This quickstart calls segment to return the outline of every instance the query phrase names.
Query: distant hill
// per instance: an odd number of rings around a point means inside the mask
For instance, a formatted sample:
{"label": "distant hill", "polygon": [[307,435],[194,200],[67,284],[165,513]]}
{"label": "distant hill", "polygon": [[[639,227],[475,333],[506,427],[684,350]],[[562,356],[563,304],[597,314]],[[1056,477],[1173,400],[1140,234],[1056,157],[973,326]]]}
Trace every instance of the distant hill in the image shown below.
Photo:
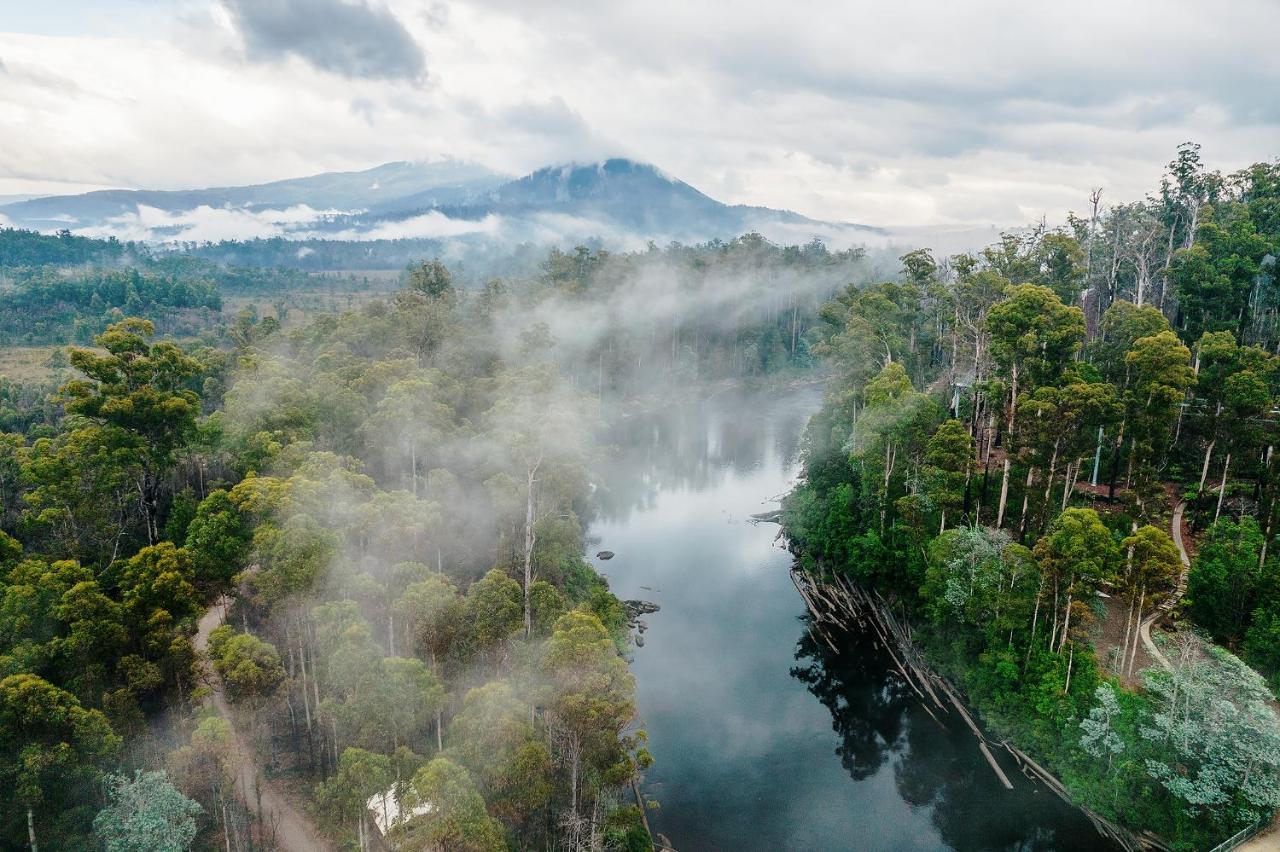
{"label": "distant hill", "polygon": [[176,215],[202,206],[244,208],[249,210],[284,209],[304,204],[316,210],[402,209],[424,203],[463,204],[509,180],[509,176],[498,174],[476,164],[454,161],[432,163],[393,162],[363,171],[326,173],[256,185],[185,190],[102,190],[77,195],[34,198],[0,206],[0,213],[17,225],[42,229],[98,227],[114,218],[137,213],[139,206],[151,207]]}
{"label": "distant hill", "polygon": [[[226,222],[215,232],[201,229],[212,213],[244,213],[246,231],[229,236],[360,239],[433,238],[504,239],[535,242],[576,241],[597,237],[609,242],[698,241],[757,231],[776,241],[801,242],[817,237],[843,244],[883,235],[878,229],[856,224],[817,221],[787,210],[725,204],[648,164],[617,158],[591,164],[571,164],[543,168],[514,180],[477,165],[451,161],[430,164],[392,163],[364,171],[331,173],[250,186],[173,191],[117,190],[31,199],[0,206],[0,215],[17,226],[47,230],[60,228],[153,241],[222,239],[228,236]],[[158,224],[141,215],[141,208],[155,208],[167,214]],[[315,212],[301,216],[283,211],[303,204]]]}

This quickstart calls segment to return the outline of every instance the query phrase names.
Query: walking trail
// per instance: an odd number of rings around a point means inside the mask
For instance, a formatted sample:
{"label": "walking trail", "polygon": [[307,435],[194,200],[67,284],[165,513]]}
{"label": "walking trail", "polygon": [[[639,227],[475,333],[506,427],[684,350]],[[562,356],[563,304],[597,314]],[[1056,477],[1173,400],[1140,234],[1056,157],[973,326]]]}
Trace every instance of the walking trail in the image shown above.
{"label": "walking trail", "polygon": [[1186,592],[1191,562],[1183,540],[1183,518],[1185,503],[1179,500],[1175,506],[1172,516],[1171,527],[1171,536],[1179,551],[1182,568],[1174,591],[1151,615],[1141,621],[1139,628],[1140,635],[1144,645],[1150,655],[1165,668],[1171,670],[1172,666],[1153,642],[1150,631],[1152,626],[1169,613],[1180,601]]}
{"label": "walking trail", "polygon": [[[307,815],[290,801],[277,786],[263,776],[250,744],[241,731],[237,728],[220,679],[207,661],[202,661],[211,691],[208,700],[217,713],[230,722],[236,753],[234,757],[236,793],[249,810],[259,817],[266,837],[273,838],[276,846],[282,852],[333,852],[334,847],[316,828]],[[228,600],[223,596],[199,620],[195,644],[203,659],[207,649],[210,633],[223,623],[227,612]]]}

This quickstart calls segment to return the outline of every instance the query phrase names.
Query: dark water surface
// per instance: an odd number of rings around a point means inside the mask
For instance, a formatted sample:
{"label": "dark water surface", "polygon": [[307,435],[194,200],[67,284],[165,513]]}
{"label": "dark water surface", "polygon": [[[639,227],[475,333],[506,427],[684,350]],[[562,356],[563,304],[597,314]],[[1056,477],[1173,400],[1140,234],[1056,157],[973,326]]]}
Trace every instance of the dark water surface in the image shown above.
{"label": "dark water surface", "polygon": [[867,640],[851,635],[838,655],[807,637],[804,606],[788,577],[791,556],[775,542],[777,525],[750,523],[749,514],[770,510],[795,479],[804,424],[820,403],[820,390],[808,388],[773,395],[724,394],[703,403],[627,419],[613,430],[618,456],[604,472],[601,515],[590,529],[602,548],[617,552],[613,561],[599,563],[619,597],[654,600],[662,610],[645,618],[649,628],[634,656],[638,705],[656,762],[646,778],[645,793],[662,805],[650,822],[682,852],[714,850],[1102,849],[1100,839],[1082,816],[1048,793],[1031,788],[1005,763],[1019,789],[1005,792],[981,756],[974,737],[958,723],[940,730]]}

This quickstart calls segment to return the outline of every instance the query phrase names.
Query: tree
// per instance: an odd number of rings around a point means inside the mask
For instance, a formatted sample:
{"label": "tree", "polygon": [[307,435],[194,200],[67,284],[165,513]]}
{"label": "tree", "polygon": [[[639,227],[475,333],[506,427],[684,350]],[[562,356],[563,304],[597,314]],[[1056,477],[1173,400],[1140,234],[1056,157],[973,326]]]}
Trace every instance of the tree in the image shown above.
{"label": "tree", "polygon": [[1227,651],[1208,645],[1177,656],[1171,671],[1155,666],[1145,672],[1144,684],[1154,705],[1140,730],[1144,739],[1162,746],[1161,752],[1146,761],[1147,774],[1161,784],[1191,815],[1210,819],[1224,835],[1274,811],[1280,804],[1280,728],[1268,703],[1272,698],[1261,678]]}
{"label": "tree", "polygon": [[522,824],[549,802],[553,791],[550,781],[551,761],[548,750],[531,723],[531,707],[518,698],[510,683],[503,681],[494,681],[469,691],[464,699],[462,708],[450,725],[449,752],[470,771],[493,811],[516,826]]}
{"label": "tree", "polygon": [[320,786],[317,797],[327,813],[339,815],[344,822],[353,815],[357,826],[357,836],[361,852],[368,848],[367,838],[367,813],[369,800],[381,793],[383,797],[382,808],[386,808],[385,796],[390,789],[395,778],[390,757],[357,748],[347,748],[342,751],[335,775]]}
{"label": "tree", "polygon": [[1105,379],[1113,385],[1122,386],[1126,378],[1126,366],[1124,357],[1138,339],[1171,330],[1168,321],[1160,311],[1150,305],[1138,306],[1128,301],[1121,300],[1112,304],[1103,315],[1099,338],[1090,344],[1090,350],[1094,355],[1094,362]]}
{"label": "tree", "polygon": [[[1053,621],[1048,645],[1060,653],[1071,638],[1072,617],[1088,617],[1087,605],[1096,595],[1099,586],[1113,575],[1117,559],[1116,546],[1108,530],[1094,510],[1070,508],[1059,515],[1050,526],[1045,536],[1036,543],[1033,552],[1047,580],[1051,581],[1053,596]],[[1068,668],[1066,690],[1070,688],[1070,672]]]}
{"label": "tree", "polygon": [[1126,623],[1126,641],[1130,646],[1128,653],[1128,675],[1132,675],[1139,637],[1138,627],[1142,624],[1146,606],[1157,604],[1173,591],[1182,568],[1180,552],[1170,536],[1162,529],[1146,524],[1121,542],[1121,549],[1126,555],[1121,587],[1129,602],[1129,614]]}
{"label": "tree", "polygon": [[410,269],[407,287],[411,291],[422,294],[431,298],[440,298],[450,296],[455,292],[452,283],[452,276],[446,266],[437,259],[433,259],[429,261],[423,261]]}
{"label": "tree", "polygon": [[554,724],[562,736],[564,757],[570,768],[570,810],[576,816],[579,807],[580,777],[584,762],[603,768],[617,761],[618,736],[634,714],[634,678],[599,619],[592,614],[576,609],[560,617],[546,646],[543,667],[552,685],[547,707]]}
{"label": "tree", "polygon": [[966,502],[969,474],[975,451],[974,442],[965,425],[961,421],[953,419],[944,422],[930,439],[926,448],[923,475],[926,492],[940,511],[940,532],[945,531],[948,509],[957,516]]}
{"label": "tree", "polygon": [[989,530],[984,527],[957,527],[939,535],[932,543],[929,564],[921,594],[930,605],[935,620],[941,621],[952,618],[970,626],[981,628],[989,624],[999,609],[999,592],[1003,589],[1005,577],[1004,552],[1011,542],[1008,534],[1001,530]]}
{"label": "tree", "polygon": [[423,580],[409,584],[395,606],[406,622],[416,649],[427,653],[436,672],[442,673],[442,667],[462,642],[467,630],[467,605],[450,579],[442,573],[432,573]]}
{"label": "tree", "polygon": [[182,852],[190,848],[197,832],[195,818],[204,811],[199,804],[181,794],[170,782],[165,771],[136,771],[132,780],[123,775],[110,775],[106,780],[108,805],[94,818],[94,831],[108,852]]}
{"label": "tree", "polygon": [[442,395],[438,385],[442,378],[436,371],[422,371],[398,381],[389,386],[369,420],[366,429],[369,442],[395,452],[398,456],[393,463],[408,462],[408,478],[411,493],[417,497],[419,491],[419,470],[421,465],[430,461],[429,449],[443,444],[451,429],[453,411],[439,399]]}
{"label": "tree", "polygon": [[493,569],[469,587],[466,596],[466,603],[474,638],[479,649],[492,652],[496,662],[501,656],[502,649],[509,638],[521,628],[521,589],[519,584],[497,569]]}
{"label": "tree", "polygon": [[501,376],[497,400],[486,415],[488,430],[494,441],[508,452],[515,479],[523,485],[524,507],[522,562],[523,622],[526,639],[532,636],[533,626],[531,592],[535,577],[533,564],[537,524],[546,516],[567,504],[566,496],[582,477],[588,443],[588,429],[592,422],[585,399],[561,387],[553,370],[541,367],[527,367]]}
{"label": "tree", "polygon": [[198,722],[192,734],[190,744],[171,751],[166,760],[168,774],[179,790],[205,803],[205,810],[212,812],[221,823],[224,836],[231,838],[232,824],[229,813],[233,794],[235,771],[234,761],[238,755],[229,721],[222,716],[207,715]]}
{"label": "tree", "polygon": [[[1067,363],[1079,349],[1085,335],[1084,317],[1081,309],[1065,306],[1054,292],[1046,287],[1028,284],[1008,288],[1003,300],[992,306],[987,315],[987,328],[990,335],[991,355],[1010,378],[1007,408],[1007,440],[1011,445],[1015,439],[1016,410],[1019,394],[1032,391],[1038,386],[1054,383]],[[1007,452],[1003,465],[1001,491],[995,526],[1002,526],[1007,500],[1012,455]]]}
{"label": "tree", "polygon": [[1170,276],[1177,293],[1185,340],[1197,340],[1204,331],[1232,331],[1239,335],[1246,327],[1250,299],[1260,269],[1259,264],[1271,248],[1243,209],[1227,208],[1220,220],[1203,222],[1195,231],[1195,244],[1175,251],[1170,266]]}
{"label": "tree", "polygon": [[1219,519],[1209,529],[1193,561],[1189,577],[1187,594],[1190,608],[1196,622],[1202,626],[1218,641],[1235,648],[1244,637],[1267,580],[1267,572],[1260,563],[1259,554],[1263,545],[1263,536],[1254,517],[1243,517],[1238,523],[1228,518]]}
{"label": "tree", "polygon": [[1109,773],[1114,757],[1124,751],[1125,743],[1114,727],[1114,720],[1121,714],[1121,708],[1114,689],[1110,684],[1103,684],[1098,686],[1095,692],[1096,705],[1089,711],[1089,716],[1080,723],[1082,734],[1079,744],[1087,753],[1096,758],[1107,757]]}
{"label": "tree", "polygon": [[199,505],[193,518],[187,528],[184,548],[192,555],[197,583],[218,588],[224,588],[242,568],[248,553],[251,531],[249,520],[231,498],[227,491],[219,489],[210,493]]}
{"label": "tree", "polygon": [[37,852],[36,813],[47,793],[58,787],[86,780],[119,749],[120,740],[100,711],[84,708],[74,696],[33,674],[15,674],[0,680],[0,780],[15,802],[25,807],[30,848]]}
{"label": "tree", "polygon": [[250,634],[236,633],[226,624],[211,633],[209,647],[213,661],[233,700],[250,700],[255,706],[284,680],[284,670],[278,653],[273,645]]}
{"label": "tree", "polygon": [[880,525],[883,532],[890,502],[893,479],[900,451],[909,457],[912,451],[918,453],[924,449],[926,438],[937,418],[937,406],[925,395],[914,391],[904,365],[891,361],[863,388],[864,408],[855,425],[845,450],[861,458],[862,464],[875,476],[880,500]]}
{"label": "tree", "polygon": [[[1117,461],[1127,428],[1130,448],[1127,480],[1131,481],[1136,460],[1151,462],[1166,449],[1179,407],[1194,377],[1190,364],[1191,353],[1172,332],[1166,332],[1138,339],[1124,357],[1129,379],[1124,393],[1125,415],[1117,437]],[[1115,484],[1116,469],[1113,462],[1112,489]]]}
{"label": "tree", "polygon": [[193,436],[200,398],[186,386],[200,372],[201,365],[171,342],[150,343],[155,328],[148,320],[128,319],[111,326],[94,341],[108,351],[105,356],[91,350],[71,349],[71,364],[87,378],[70,381],[61,389],[68,413],[77,414],[122,433],[122,439],[139,463],[138,495],[145,518],[148,544],[159,540],[159,497],[162,478],[174,464],[176,453]]}
{"label": "tree", "polygon": [[465,769],[445,757],[437,757],[415,773],[404,798],[408,808],[415,809],[421,805],[429,806],[425,813],[415,816],[398,829],[402,839],[400,848],[407,850],[428,850],[447,849],[462,852],[498,852],[507,848],[500,825],[486,813],[484,802]]}
{"label": "tree", "polygon": [[392,750],[406,743],[415,743],[423,738],[433,721],[439,730],[439,717],[445,702],[445,692],[441,683],[421,660],[388,656],[381,661],[381,675],[378,692],[378,704],[391,732]]}

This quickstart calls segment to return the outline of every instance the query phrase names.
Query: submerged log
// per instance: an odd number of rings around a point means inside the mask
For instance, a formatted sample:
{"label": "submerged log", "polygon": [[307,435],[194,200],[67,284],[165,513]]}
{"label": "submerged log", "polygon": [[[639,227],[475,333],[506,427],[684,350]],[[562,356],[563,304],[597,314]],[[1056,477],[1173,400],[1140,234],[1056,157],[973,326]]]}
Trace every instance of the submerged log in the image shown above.
{"label": "submerged log", "polygon": [[[904,681],[921,698],[921,705],[940,726],[946,727],[929,706],[930,702],[943,713],[955,712],[976,737],[980,752],[1006,790],[1014,789],[1012,782],[1000,766],[991,749],[992,742],[985,735],[951,683],[933,671],[912,639],[910,627],[904,627],[891,611],[891,602],[877,591],[869,592],[856,583],[838,575],[820,580],[797,566],[790,571],[793,583],[813,618],[811,628],[834,652],[837,648],[823,625],[830,624],[846,627],[854,625],[864,630],[869,625],[880,647],[884,648],[893,667]],[[1011,743],[1003,741],[993,743],[1011,755],[1023,776],[1033,783],[1040,783],[1083,814],[1100,834],[1128,852],[1168,852],[1169,847],[1164,840],[1148,831],[1133,832],[1074,802],[1064,784],[1047,770]],[[946,697],[945,703],[938,693]]]}

